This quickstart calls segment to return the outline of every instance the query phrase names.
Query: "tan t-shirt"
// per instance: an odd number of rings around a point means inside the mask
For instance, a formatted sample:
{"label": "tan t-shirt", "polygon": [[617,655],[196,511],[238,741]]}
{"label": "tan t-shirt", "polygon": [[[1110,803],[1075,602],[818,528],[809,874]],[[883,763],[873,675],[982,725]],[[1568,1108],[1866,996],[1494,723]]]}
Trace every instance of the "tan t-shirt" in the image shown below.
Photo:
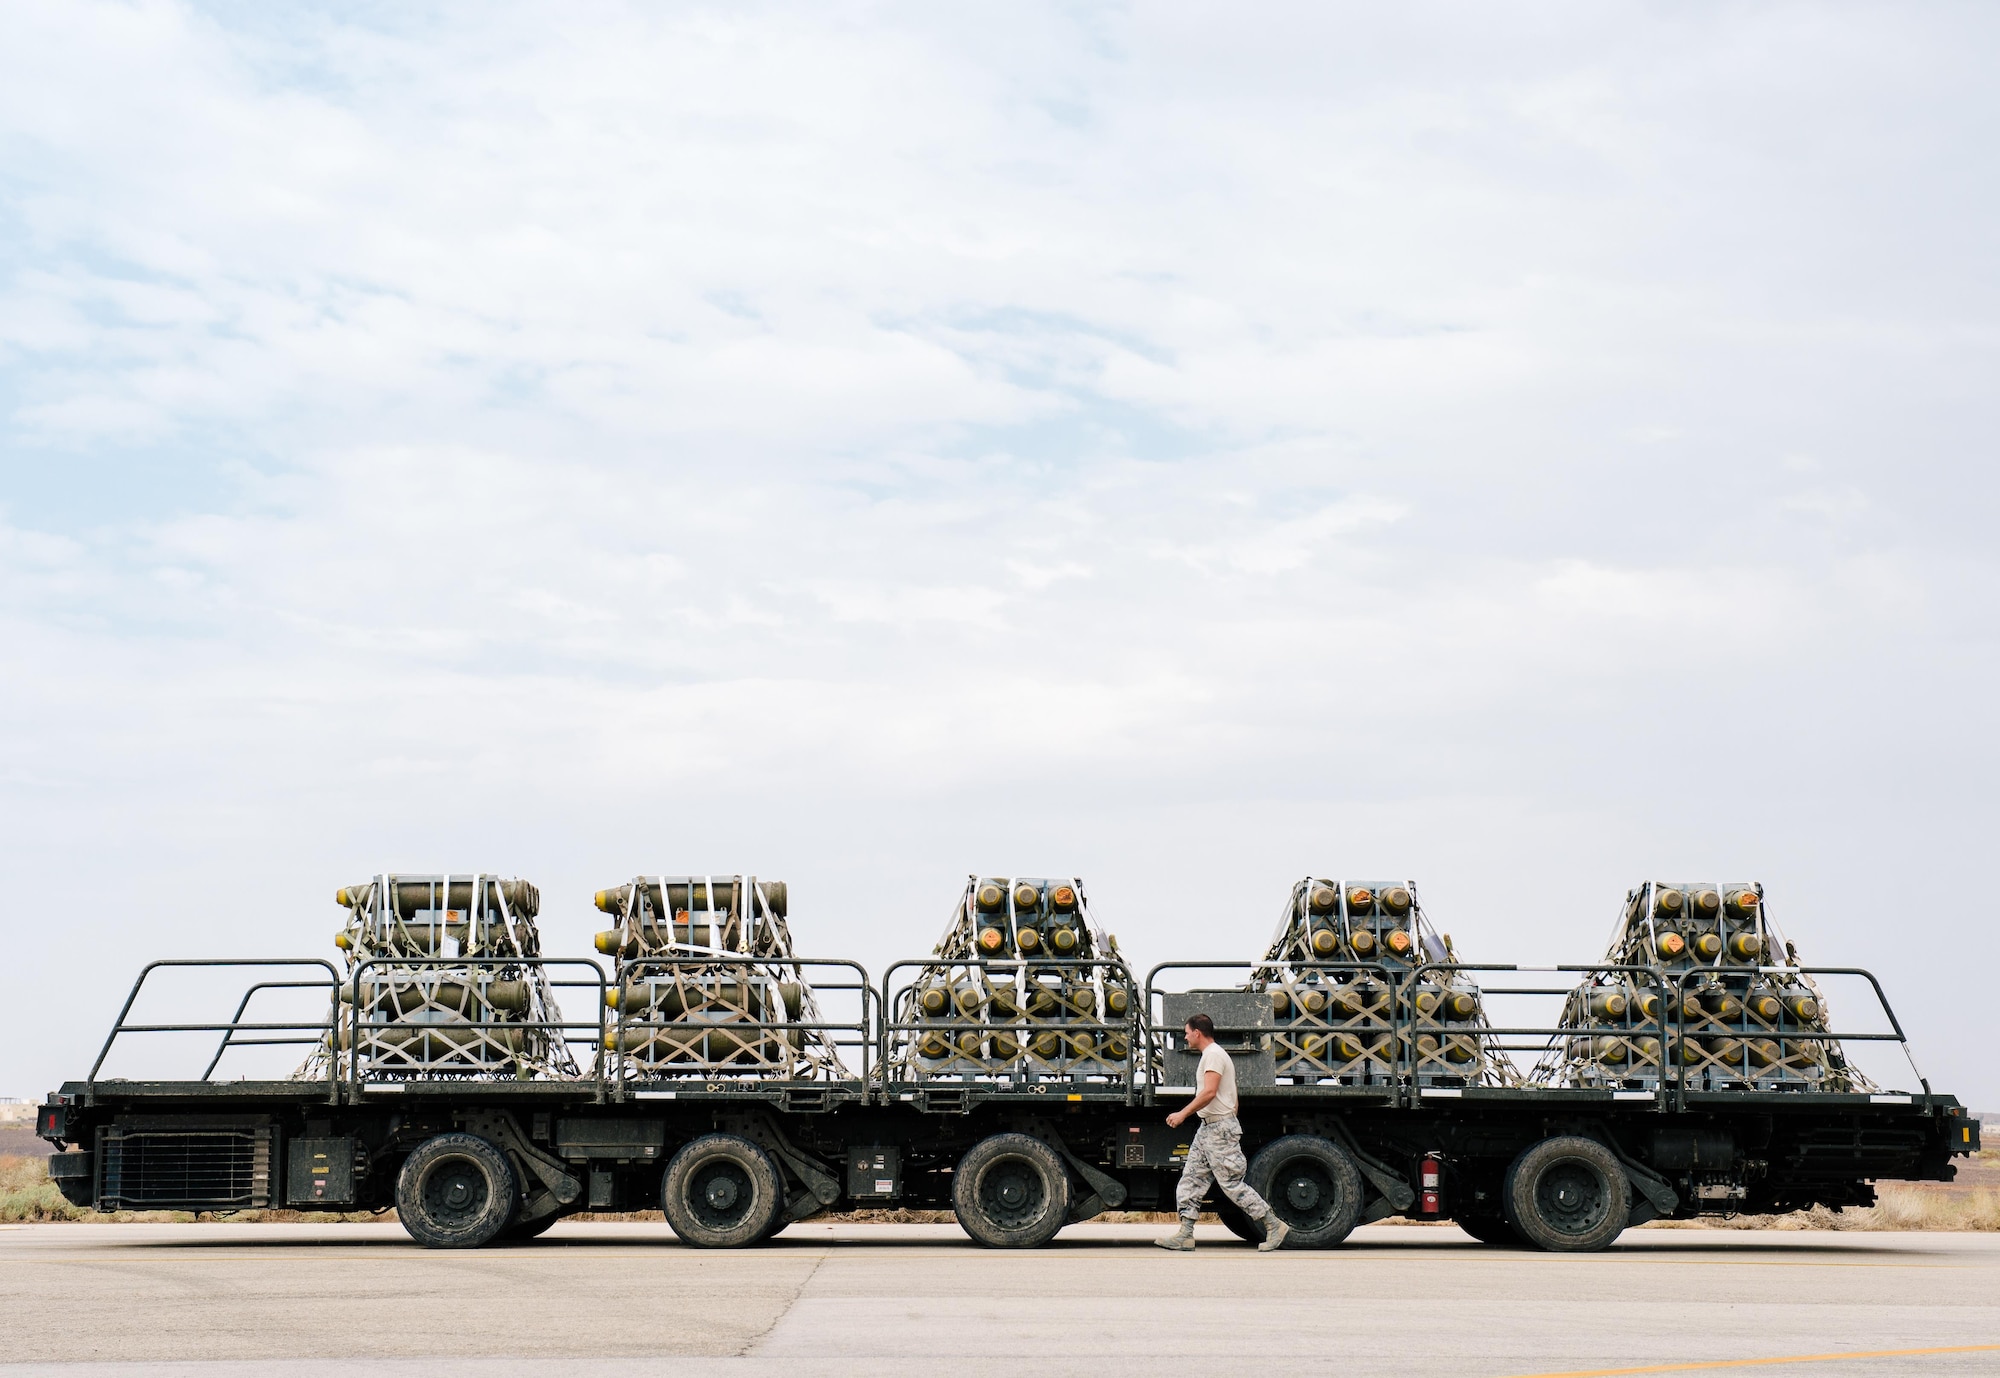
{"label": "tan t-shirt", "polygon": [[1213,1041],[1201,1054],[1197,1071],[1197,1094],[1202,1090],[1206,1072],[1219,1072],[1217,1095],[1197,1113],[1205,1121],[1233,1118],[1237,1114],[1238,1100],[1236,1078],[1232,1057]]}

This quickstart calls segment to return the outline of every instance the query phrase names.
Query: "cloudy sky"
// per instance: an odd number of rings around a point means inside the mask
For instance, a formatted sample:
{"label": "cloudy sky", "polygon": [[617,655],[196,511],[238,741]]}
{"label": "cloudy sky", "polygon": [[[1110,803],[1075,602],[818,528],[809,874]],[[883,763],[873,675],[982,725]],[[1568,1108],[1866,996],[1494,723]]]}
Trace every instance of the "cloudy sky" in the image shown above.
{"label": "cloudy sky", "polygon": [[1759,879],[1807,960],[1880,970],[1938,1087],[2000,1110],[1993,1050],[1996,596],[1996,13],[1984,6],[997,6],[14,5],[0,23],[0,1095],[34,1096],[82,1070],[141,961],[177,955],[331,954],[335,886],[384,869],[497,869],[541,884],[550,949],[587,949],[590,891],[640,872],[753,871],[790,880],[801,947],[882,964],[927,949],[967,872],[1083,875],[1099,916],[1137,959],[1255,955],[1298,875],[1410,877],[1466,957],[1535,963],[1595,958],[1626,888],[1648,878]]}

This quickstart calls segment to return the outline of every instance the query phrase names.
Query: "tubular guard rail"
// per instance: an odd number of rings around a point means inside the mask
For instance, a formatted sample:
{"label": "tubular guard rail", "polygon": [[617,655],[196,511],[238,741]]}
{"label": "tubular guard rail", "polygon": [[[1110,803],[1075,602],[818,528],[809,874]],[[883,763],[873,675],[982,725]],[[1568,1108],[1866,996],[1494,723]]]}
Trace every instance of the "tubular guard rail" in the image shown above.
{"label": "tubular guard rail", "polygon": [[[1477,1023],[1442,1021],[1417,1015],[1408,994],[1434,977],[1467,973],[1622,973],[1650,976],[1652,985],[1679,998],[1700,970],[1669,975],[1662,967],[1614,963],[1568,964],[1546,967],[1509,964],[1426,963],[1398,974],[1373,963],[1310,963],[1262,961],[1177,961],[1160,963],[1149,970],[1144,990],[1149,1064],[1157,1069],[1178,1029],[1156,1021],[1156,1001],[1173,992],[1159,989],[1158,976],[1169,969],[1250,972],[1250,984],[1277,974],[1313,971],[1366,973],[1391,985],[1385,1057],[1392,1069],[1391,1083],[1400,1104],[1414,1104],[1423,1089],[1415,1081],[1417,1035],[1478,1036],[1493,1053],[1546,1052],[1568,1039],[1604,1032],[1571,1024],[1511,1025],[1486,1022],[1490,998],[1515,996],[1568,997],[1575,986],[1478,986],[1482,1009]],[[1898,1043],[1927,1096],[1932,1091],[1909,1050],[1907,1037],[1877,978],[1863,968],[1774,966],[1758,968],[1761,974],[1857,976],[1868,982],[1892,1033],[1812,1029],[1785,1034],[1788,1039],[1835,1044],[1848,1040]],[[1675,1040],[1685,1037],[1683,1001],[1662,999],[1655,1017],[1630,1024],[1624,1035],[1657,1038],[1662,1062]],[[1673,1065],[1671,1076],[1653,1073],[1657,1084],[1647,1095],[1661,1110],[1686,1109],[1688,1090],[1685,1066]],[[1267,1040],[1287,1031],[1281,1024],[1231,1025],[1217,1020],[1218,1033]],[[1510,1042],[1522,1038],[1538,1038],[1541,1042]],[[1149,1101],[1158,1082],[1147,1087]]]}
{"label": "tubular guard rail", "polygon": [[[1674,998],[1661,1000],[1653,1018],[1634,1021],[1616,1036],[1656,1038],[1659,1060],[1650,1071],[1639,1075],[1656,1081],[1649,1095],[1661,1110],[1684,1110],[1687,1105],[1689,1068],[1668,1056],[1678,1043],[1688,1037],[1684,997],[1690,982],[1707,974],[1701,969],[1669,974],[1661,966],[1611,963],[1567,964],[1548,967],[1501,964],[1432,963],[1411,971],[1410,982],[1421,981],[1428,972],[1559,973],[1586,976],[1609,972],[1649,976],[1651,986]],[[1788,976],[1835,975],[1857,976],[1867,980],[1893,1032],[1848,1032],[1830,1029],[1798,1029],[1781,1035],[1792,1041],[1838,1044],[1844,1041],[1897,1042],[1927,1096],[1931,1086],[1918,1069],[1900,1023],[1877,979],[1863,968],[1770,966],[1755,968],[1759,974]],[[1564,1040],[1606,1033],[1606,1029],[1572,1024],[1488,1027],[1487,1032],[1498,1038],[1541,1037],[1541,1043],[1500,1043],[1495,1046],[1501,1052],[1545,1053],[1558,1048]],[[1523,996],[1568,997],[1577,987],[1505,986],[1483,985],[1482,996]]]}
{"label": "tubular guard rail", "polygon": [[[1120,1086],[1128,1102],[1136,1102],[1139,1080],[1135,1073],[1145,1045],[1140,1007],[1130,997],[1135,985],[1128,965],[1119,958],[943,958],[935,956],[894,962],[885,970],[880,1007],[879,1064],[883,1084],[907,1086],[921,1083],[996,1084],[1089,1081]],[[928,986],[957,987],[951,973],[977,973],[985,996],[971,1013],[961,1007],[935,1017],[923,1018],[916,1008],[919,989]],[[948,1052],[927,1056],[918,1047],[921,1036],[975,1033],[990,1051],[995,1034],[1009,1038],[1014,1048],[1008,1054]],[[1029,1012],[1028,990],[1047,991],[1058,1003],[1048,1014]],[[1063,991],[1092,990],[1091,1014],[1061,1003]],[[893,985],[897,971],[946,972],[943,978]],[[1012,994],[1014,1007],[996,1013],[992,993],[1003,988]],[[1114,1016],[1108,1007],[1111,989],[1124,991],[1126,1009]],[[1060,1045],[1050,1053],[1035,1052],[1034,1040],[1053,1034]],[[1126,1040],[1122,1055],[1109,1052],[1113,1036]],[[1078,1052],[1078,1035],[1091,1038],[1090,1051]],[[1036,978],[1055,977],[1054,987]],[[992,978],[1003,973],[1005,985]]]}
{"label": "tubular guard rail", "polygon": [[[94,1095],[99,1073],[120,1034],[220,1032],[224,1037],[200,1079],[207,1082],[224,1053],[233,1046],[321,1045],[333,1035],[341,976],[329,960],[308,958],[239,958],[235,959],[162,959],[149,962],[141,969],[85,1081],[89,1092]],[[257,982],[246,990],[232,1019],[225,1023],[127,1024],[127,1019],[149,977],[160,968],[224,968],[229,967],[316,967],[326,972],[326,982]],[[242,1016],[258,991],[275,988],[324,988],[328,997],[328,1013],[318,1022],[244,1022]],[[339,1100],[339,1080],[336,1062],[330,1058],[327,1067],[328,1098],[335,1103]],[[242,1033],[277,1033],[285,1037],[239,1038]]]}
{"label": "tubular guard rail", "polygon": [[[1790,1041],[1838,1044],[1851,1041],[1897,1043],[1926,1096],[1932,1094],[1930,1084],[1917,1065],[1902,1026],[1877,978],[1866,968],[1772,965],[1755,968],[1760,975],[1792,977],[1803,976],[1853,976],[1866,980],[1874,993],[1879,1008],[1891,1026],[1891,1032],[1848,1032],[1805,1028],[1781,1031],[1780,1037]],[[1689,981],[1704,974],[1699,971],[1682,971],[1676,981],[1676,995],[1684,995]],[[1677,999],[1674,1003],[1677,1016],[1684,1015],[1684,1001]],[[1687,1069],[1676,1068],[1684,1075]]]}
{"label": "tubular guard rail", "polygon": [[[767,1059],[746,1059],[728,1052],[717,1058],[709,1048],[688,1048],[691,1055],[662,1066],[656,1061],[633,1059],[627,1050],[628,1034],[638,1031],[642,1045],[661,1038],[704,1039],[718,1034],[739,1045],[785,1044],[798,1052],[805,1035],[815,1034],[833,1054],[830,1083],[868,1084],[875,1035],[875,990],[866,969],[852,960],[792,957],[759,957],[728,953],[693,956],[648,956],[620,963],[617,988],[621,993],[655,973],[699,973],[706,982],[781,985],[787,975],[803,987],[801,1014],[817,1012],[812,997],[821,993],[859,992],[862,1013],[857,1021],[744,1016],[735,1012],[724,1023],[699,1019],[632,1019],[624,999],[601,1044],[600,1073],[608,1063],[612,1080],[679,1078],[772,1080]],[[848,1075],[837,1054],[844,1049],[856,1050],[861,1068],[858,1079]],[[853,980],[806,980],[808,970],[853,974]],[[740,972],[741,976],[717,978],[717,972]]]}
{"label": "tubular guard rail", "polygon": [[[862,1009],[858,1021],[765,1019],[725,1026],[761,1037],[820,1033],[832,1047],[858,1050],[862,1098],[920,1082],[993,1085],[1012,1078],[1000,1065],[902,1080],[895,1073],[915,1058],[913,1039],[924,1032],[967,1029],[1012,1034],[1024,1049],[1027,1035],[1049,1030],[1128,1038],[1128,1054],[1120,1060],[1093,1054],[1086,1076],[1122,1090],[1129,1103],[1151,1103],[1161,1090],[1160,1069],[1176,1029],[1155,1019],[1156,1003],[1176,992],[1160,988],[1161,973],[1174,970],[1249,971],[1251,984],[1276,973],[1365,973],[1389,988],[1386,1061],[1393,1072],[1387,1088],[1401,1105],[1417,1104],[1427,1089],[1416,1084],[1414,1044],[1422,1033],[1479,1038],[1489,1053],[1548,1052],[1566,1040],[1605,1032],[1575,1024],[1521,1025],[1486,1022],[1493,997],[1567,997],[1575,986],[1481,985],[1478,1021],[1446,1021],[1417,1015],[1408,996],[1414,987],[1441,976],[1480,973],[1625,974],[1650,977],[1653,987],[1673,994],[1651,1018],[1628,1022],[1618,1036],[1657,1038],[1662,1058],[1688,1027],[1681,998],[1699,970],[1669,974],[1660,967],[1610,963],[1540,966],[1430,962],[1400,973],[1379,964],[1252,961],[1171,961],[1154,965],[1124,1015],[1039,1019],[1025,1014],[961,1023],[912,1017],[918,981],[894,986],[898,971],[945,968],[1009,974],[1021,991],[1032,975],[1099,974],[1098,988],[1135,989],[1130,968],[1119,958],[942,960],[934,957],[895,962],[887,969],[878,993],[862,965],[845,959],[787,958],[744,965],[850,971],[853,981],[813,983],[812,990],[859,992]],[[611,1020],[605,996],[612,986],[599,963],[587,958],[393,958],[364,960],[344,979],[329,961],[308,958],[160,959],[141,968],[86,1078],[87,1095],[96,1098],[101,1070],[122,1035],[213,1033],[222,1037],[198,1081],[208,1083],[225,1053],[233,1047],[299,1045],[331,1049],[324,1080],[330,1103],[366,1093],[360,1036],[339,1047],[341,1029],[355,1025],[343,1012],[361,1009],[364,974],[376,968],[587,968],[591,976],[549,985],[594,993],[597,1019],[483,1020],[434,1026],[458,1031],[534,1030],[598,1052],[592,1072],[564,1080],[592,1084],[598,1101],[625,1098],[631,1080],[616,1075],[615,1034],[630,1028],[690,1032],[689,1022]],[[148,980],[161,968],[318,968],[326,979],[256,981],[245,990],[230,1020],[222,1022],[129,1023],[129,1016]],[[1927,1096],[1932,1089],[1911,1055],[1906,1034],[1876,976],[1861,967],[1769,966],[1754,968],[1761,976],[1850,976],[1867,982],[1891,1031],[1784,1030],[1780,1037],[1805,1043],[1892,1042],[1899,1046]],[[319,989],[327,994],[327,1014],[315,1021],[246,1021],[244,1017],[259,992],[281,989]],[[1687,1068],[1671,1065],[1646,1073],[1655,1083],[1651,1090],[1619,1092],[1619,1099],[1651,1099],[1662,1112],[1688,1107]],[[1039,1059],[1023,1056],[1012,1061],[1052,1082],[1071,1080],[1070,1057]],[[1217,1020],[1218,1032],[1262,1040],[1285,1033],[1285,1025],[1228,1025]],[[629,967],[716,966],[714,958],[638,958]],[[690,1068],[689,1075],[710,1076],[713,1070]]]}
{"label": "tubular guard rail", "polygon": [[[378,1026],[362,1021],[364,976],[371,971],[401,972],[434,969],[443,977],[457,970],[536,970],[545,974],[550,967],[584,967],[590,970],[595,980],[550,981],[551,989],[593,989],[597,1018],[594,1022],[569,1021],[556,1017],[510,1020],[459,1020],[448,1023],[399,1026],[427,1034],[475,1034],[505,1031],[553,1036],[568,1046],[592,1042],[601,1047],[604,1039],[607,983],[604,971],[595,960],[580,958],[467,957],[461,956],[423,958],[396,956],[367,959],[356,963],[349,979],[351,1017],[341,1019],[339,1029],[351,1032],[346,1048],[336,1047],[333,1062],[337,1065],[344,1053],[348,1067],[347,1084],[357,1097],[367,1085],[421,1077],[403,1077],[404,1068],[371,1066],[364,1068],[363,1050],[373,1030],[400,1027],[388,1021]],[[442,1071],[452,1080],[490,1076],[490,1070],[467,1063],[438,1068],[419,1066],[408,1071]],[[595,1081],[598,1100],[605,1100],[605,1079],[601,1064],[589,1078]],[[571,1037],[573,1031],[590,1030],[590,1039]],[[393,979],[378,982],[376,986],[396,984]]]}

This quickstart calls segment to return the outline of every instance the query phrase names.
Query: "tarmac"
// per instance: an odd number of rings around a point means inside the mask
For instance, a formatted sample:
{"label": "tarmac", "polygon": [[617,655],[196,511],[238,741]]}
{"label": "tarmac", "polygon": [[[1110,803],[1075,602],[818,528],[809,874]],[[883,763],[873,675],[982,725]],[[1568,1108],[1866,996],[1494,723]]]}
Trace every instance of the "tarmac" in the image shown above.
{"label": "tarmac", "polygon": [[951,1226],[806,1223],[760,1248],[724,1253],[683,1248],[664,1224],[565,1223],[534,1243],[470,1252],[424,1252],[393,1225],[0,1225],[0,1359],[0,1377],[235,1373],[310,1378],[360,1373],[430,1378],[551,1378],[594,1360],[614,1359],[619,1378],[685,1375],[954,1374],[1301,1373],[1506,1378],[1767,1369],[1775,1375],[2000,1374],[2000,1235],[1635,1230],[1603,1255],[1553,1255],[1484,1247],[1450,1226],[1367,1226],[1337,1251],[1264,1254],[1207,1225],[1193,1255],[1148,1247],[1162,1227],[1084,1223],[1037,1252],[983,1251]]}

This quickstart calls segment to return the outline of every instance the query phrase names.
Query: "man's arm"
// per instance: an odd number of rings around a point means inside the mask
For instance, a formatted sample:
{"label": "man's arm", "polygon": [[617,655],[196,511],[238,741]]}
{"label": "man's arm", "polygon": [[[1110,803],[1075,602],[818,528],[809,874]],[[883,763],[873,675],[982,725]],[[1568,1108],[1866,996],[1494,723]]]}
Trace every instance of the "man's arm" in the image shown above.
{"label": "man's arm", "polygon": [[1166,1120],[1171,1126],[1178,1127],[1214,1100],[1219,1093],[1220,1072],[1211,1070],[1202,1073],[1202,1086],[1198,1095],[1180,1111],[1169,1115]]}

